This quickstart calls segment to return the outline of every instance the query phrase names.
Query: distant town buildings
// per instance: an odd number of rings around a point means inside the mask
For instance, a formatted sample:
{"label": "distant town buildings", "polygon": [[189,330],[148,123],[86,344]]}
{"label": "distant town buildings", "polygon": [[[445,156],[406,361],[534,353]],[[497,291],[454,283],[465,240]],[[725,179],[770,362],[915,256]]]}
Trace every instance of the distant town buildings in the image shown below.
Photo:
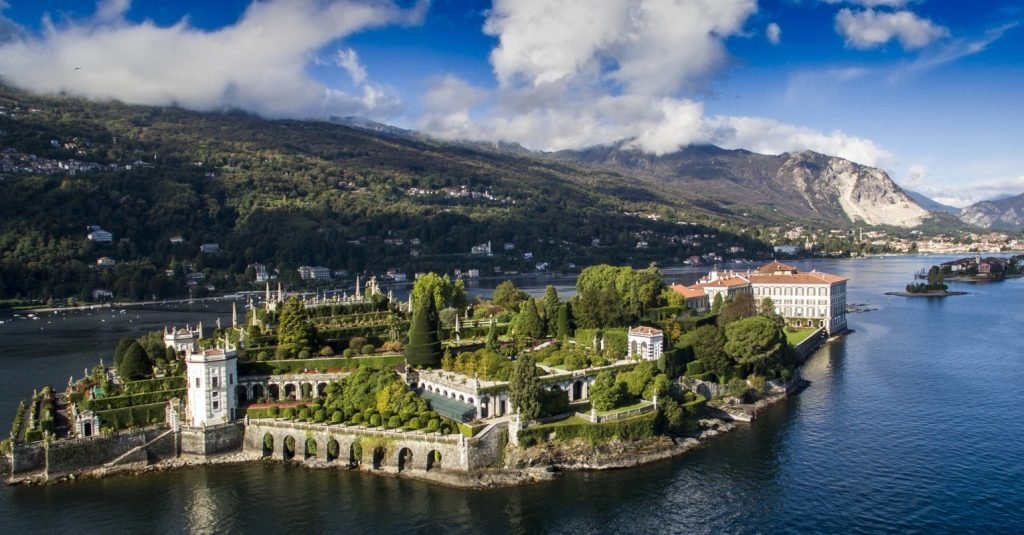
{"label": "distant town buildings", "polygon": [[99,243],[111,243],[113,239],[113,234],[105,230],[98,226],[90,226],[87,236],[87,240]]}
{"label": "distant town buildings", "polygon": [[200,252],[207,254],[212,254],[220,252],[220,247],[218,243],[205,243],[200,246]]}
{"label": "distant town buildings", "polygon": [[332,277],[330,269],[322,266],[299,266],[298,272],[302,280],[330,280]]}

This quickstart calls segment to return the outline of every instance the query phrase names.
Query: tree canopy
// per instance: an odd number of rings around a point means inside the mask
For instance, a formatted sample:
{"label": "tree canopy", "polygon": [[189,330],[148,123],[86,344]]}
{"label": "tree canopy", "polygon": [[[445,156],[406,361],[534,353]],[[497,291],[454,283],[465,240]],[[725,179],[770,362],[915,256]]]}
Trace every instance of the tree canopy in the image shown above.
{"label": "tree canopy", "polygon": [[424,367],[436,367],[440,365],[442,356],[442,349],[438,333],[439,323],[433,299],[422,299],[415,303],[409,331],[409,342],[405,349],[405,358],[408,365]]}

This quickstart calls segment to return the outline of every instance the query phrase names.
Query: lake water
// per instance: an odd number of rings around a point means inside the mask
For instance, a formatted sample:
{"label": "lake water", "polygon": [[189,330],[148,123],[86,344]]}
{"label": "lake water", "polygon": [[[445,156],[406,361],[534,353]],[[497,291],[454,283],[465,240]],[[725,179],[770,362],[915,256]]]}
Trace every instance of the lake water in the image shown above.
{"label": "lake water", "polygon": [[[455,490],[407,480],[340,471],[314,471],[276,464],[197,468],[136,477],[120,477],[43,487],[0,488],[0,524],[6,532],[81,532],[410,533],[898,533],[1024,532],[1024,428],[1019,394],[1024,383],[1024,278],[987,285],[952,284],[970,295],[942,300],[889,298],[883,292],[901,290],[914,271],[945,259],[910,257],[796,263],[850,277],[849,302],[868,303],[879,310],[848,316],[854,334],[817,352],[804,369],[812,385],[799,396],[772,408],[762,418],[679,458],[630,470],[601,473],[568,473],[555,482],[519,488],[478,491]],[[7,430],[18,399],[29,395],[34,386],[50,382],[59,385],[110,350],[120,336],[158,329],[167,321],[228,320],[226,304],[211,303],[171,310],[143,309],[10,321],[0,326],[0,429]],[[668,277],[692,279],[693,272],[683,270]],[[534,289],[542,291],[547,280],[538,280]],[[572,281],[557,282],[567,290]]]}

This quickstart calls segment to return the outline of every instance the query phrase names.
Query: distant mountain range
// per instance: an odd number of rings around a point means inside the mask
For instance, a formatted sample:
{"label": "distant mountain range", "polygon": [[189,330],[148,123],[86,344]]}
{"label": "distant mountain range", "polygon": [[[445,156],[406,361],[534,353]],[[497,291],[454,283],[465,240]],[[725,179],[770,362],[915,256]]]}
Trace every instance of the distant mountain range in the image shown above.
{"label": "distant mountain range", "polygon": [[743,150],[728,150],[713,146],[691,146],[669,155],[655,156],[631,149],[624,142],[615,145],[554,153],[546,158],[587,165],[669,187],[686,195],[705,206],[726,209],[742,206],[753,216],[769,220],[785,217],[835,223],[848,222],[909,227],[920,225],[930,215],[882,171],[839,158],[808,151],[771,156]]}
{"label": "distant mountain range", "polygon": [[943,212],[958,216],[960,215],[961,209],[956,207],[940,203],[921,193],[909,190],[904,190],[917,204],[928,211],[937,212]]}
{"label": "distant mountain range", "polygon": [[970,225],[997,230],[1019,230],[1024,228],[1024,194],[1016,196],[993,200],[983,201],[964,208],[959,215],[961,220]]}

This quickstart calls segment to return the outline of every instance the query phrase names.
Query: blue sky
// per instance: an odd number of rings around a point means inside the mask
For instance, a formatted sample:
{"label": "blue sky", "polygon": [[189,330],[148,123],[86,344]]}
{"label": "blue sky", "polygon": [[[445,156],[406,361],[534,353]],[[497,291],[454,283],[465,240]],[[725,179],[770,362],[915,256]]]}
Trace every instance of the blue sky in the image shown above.
{"label": "blue sky", "polygon": [[518,141],[533,149],[554,150],[629,139],[636,149],[662,154],[696,142],[774,153],[807,149],[842,156],[887,170],[901,184],[957,206],[996,195],[1024,193],[1024,24],[1024,8],[1012,1],[860,0],[628,0],[603,2],[592,0],[397,1],[313,0],[130,1],[0,0],[0,76],[24,88],[149,104],[176,104],[197,109],[246,108],[271,117],[364,116],[442,137]]}

